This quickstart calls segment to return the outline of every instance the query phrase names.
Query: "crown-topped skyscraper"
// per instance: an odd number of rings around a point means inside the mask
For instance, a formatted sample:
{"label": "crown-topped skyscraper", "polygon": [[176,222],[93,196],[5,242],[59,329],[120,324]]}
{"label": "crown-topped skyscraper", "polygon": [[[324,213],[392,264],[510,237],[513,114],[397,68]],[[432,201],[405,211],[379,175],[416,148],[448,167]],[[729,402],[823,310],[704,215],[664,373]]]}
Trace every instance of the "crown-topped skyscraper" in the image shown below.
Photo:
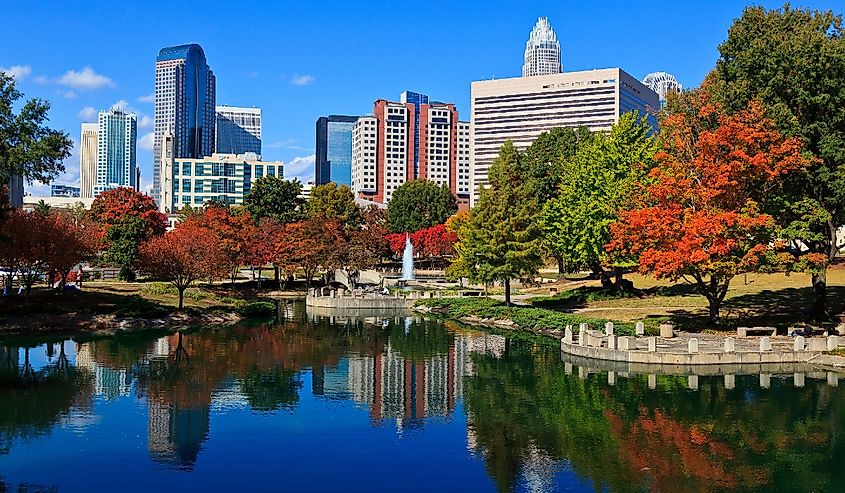
{"label": "crown-topped skyscraper", "polygon": [[556,74],[563,72],[561,60],[560,45],[555,34],[546,17],[540,17],[534,27],[526,44],[522,77]]}

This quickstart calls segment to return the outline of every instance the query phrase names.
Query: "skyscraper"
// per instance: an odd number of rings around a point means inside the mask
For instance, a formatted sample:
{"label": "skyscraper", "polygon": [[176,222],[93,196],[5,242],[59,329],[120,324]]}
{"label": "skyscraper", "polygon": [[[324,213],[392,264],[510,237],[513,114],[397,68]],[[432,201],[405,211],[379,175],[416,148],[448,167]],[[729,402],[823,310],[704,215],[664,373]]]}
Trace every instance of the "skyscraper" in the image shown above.
{"label": "skyscraper", "polygon": [[339,184],[345,184],[351,187],[352,147],[352,131],[358,116],[331,115],[327,117],[319,117],[316,123],[316,135],[315,184],[320,185],[332,182]]}
{"label": "skyscraper", "polygon": [[136,145],[137,137],[137,119],[135,113],[126,113],[117,107],[105,112],[98,112],[97,159],[93,195],[97,196],[104,191],[120,187],[130,187],[138,190]]}
{"label": "skyscraper", "polygon": [[561,60],[560,45],[555,34],[546,17],[540,17],[531,32],[525,48],[522,76],[527,77],[542,75],[557,74],[563,71]]}
{"label": "skyscraper", "polygon": [[[421,105],[430,103],[427,95],[410,91],[403,91],[400,96],[400,103],[407,104],[409,103],[414,105],[414,128],[420,129],[420,109]],[[418,131],[414,136],[414,171],[416,175],[419,171],[419,151],[420,137]]]}
{"label": "skyscraper", "polygon": [[641,82],[658,94],[661,108],[665,105],[667,94],[671,92],[679,92],[683,89],[681,85],[673,75],[666,72],[654,72],[647,75]]}
{"label": "skyscraper", "polygon": [[231,107],[225,106],[216,106],[216,126],[215,130],[216,142],[216,153],[225,154],[241,154],[252,152],[261,157],[262,151],[262,116],[261,109],[257,108]]}
{"label": "skyscraper", "polygon": [[80,198],[93,198],[94,184],[96,180],[96,170],[98,155],[98,141],[99,123],[83,123],[81,126],[80,173]]}
{"label": "skyscraper", "polygon": [[158,202],[161,197],[161,154],[162,138],[168,130],[173,134],[172,149],[172,158],[199,158],[212,155],[216,143],[214,136],[215,124],[216,86],[215,77],[208,65],[202,48],[197,43],[163,48],[156,59],[155,120],[155,136],[153,162],[153,198]]}
{"label": "skyscraper", "polygon": [[524,150],[542,133],[557,127],[586,127],[593,131],[607,131],[618,121],[620,115],[634,110],[645,115],[653,128],[658,128],[655,114],[659,107],[658,94],[619,68],[610,68],[539,76],[480,81],[471,82],[472,133],[471,142],[472,193],[473,205],[478,198],[480,187],[486,186],[489,167],[505,141],[510,140],[520,150]]}

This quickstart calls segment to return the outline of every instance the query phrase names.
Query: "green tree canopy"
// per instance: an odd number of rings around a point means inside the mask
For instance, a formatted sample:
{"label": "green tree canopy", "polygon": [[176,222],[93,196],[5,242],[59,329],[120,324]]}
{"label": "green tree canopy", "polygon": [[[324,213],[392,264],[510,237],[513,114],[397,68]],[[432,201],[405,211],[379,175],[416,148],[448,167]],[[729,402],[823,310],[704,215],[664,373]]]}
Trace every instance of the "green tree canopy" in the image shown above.
{"label": "green tree canopy", "polygon": [[[761,7],[748,7],[729,29],[726,41],[719,46],[720,57],[714,70],[704,84],[729,113],[733,113],[745,108],[751,99],[760,99],[766,105],[767,115],[776,121],[781,132],[789,136],[799,136],[805,141],[807,150],[817,159],[806,174],[791,176],[780,201],[774,201],[770,211],[783,228],[781,235],[788,240],[798,240],[809,249],[807,253],[832,259],[845,245],[841,239],[837,244],[835,230],[845,222],[845,75],[845,36],[841,17],[829,11],[824,12],[790,8],[788,4],[781,9],[767,10]],[[812,280],[814,289],[814,313],[817,318],[826,318],[826,276],[824,271],[814,271]]]}
{"label": "green tree canopy", "polygon": [[394,191],[388,206],[388,219],[391,231],[395,233],[413,232],[443,223],[458,210],[456,199],[447,185],[438,185],[433,182],[425,180],[412,180],[401,185]]}
{"label": "green tree canopy", "polygon": [[105,234],[109,246],[103,259],[107,262],[120,266],[119,279],[133,282],[136,276],[133,270],[139,259],[139,248],[142,242],[149,238],[147,223],[142,217],[134,215],[127,215],[116,223],[107,227]]}
{"label": "green tree canopy", "polygon": [[632,192],[637,182],[644,177],[654,165],[653,158],[658,148],[657,143],[646,120],[633,111],[622,116],[609,134],[598,133],[588,142],[580,147],[571,159],[564,160],[560,171],[558,196],[547,202],[539,219],[546,244],[553,254],[565,259],[568,263],[587,266],[602,280],[603,285],[610,288],[611,282],[604,269],[609,257],[604,246],[611,241],[609,225],[618,219],[617,212]]}
{"label": "green tree canopy", "polygon": [[548,132],[543,132],[522,154],[520,161],[520,174],[529,188],[529,193],[537,199],[538,205],[542,207],[546,202],[558,194],[558,188],[567,162],[577,153],[579,149],[591,140],[592,134],[586,126],[576,128],[555,128]]}
{"label": "green tree canopy", "polygon": [[463,269],[469,270],[471,281],[485,283],[504,282],[506,303],[510,304],[510,280],[533,277],[541,264],[541,236],[535,218],[539,211],[535,198],[524,184],[519,174],[519,161],[521,157],[511,141],[506,141],[490,168],[489,175],[490,187],[481,190],[479,202],[471,211],[467,223],[459,228],[455,262]]}
{"label": "green tree canopy", "polygon": [[50,128],[46,125],[50,104],[44,100],[30,99],[24,103],[19,113],[15,114],[13,106],[24,95],[16,89],[14,78],[0,71],[0,183],[6,184],[12,176],[21,176],[28,182],[37,181],[47,183],[56,178],[65,170],[62,161],[70,156],[73,143],[68,134]]}
{"label": "green tree canopy", "polygon": [[312,189],[308,205],[308,216],[312,218],[322,217],[336,220],[345,227],[356,229],[360,227],[363,222],[361,210],[356,203],[354,195],[347,185],[338,185],[333,182],[317,186]]}
{"label": "green tree canopy", "polygon": [[300,197],[302,190],[302,185],[298,179],[288,180],[274,176],[264,176],[253,183],[249,192],[244,199],[244,207],[256,221],[268,217],[282,223],[294,222],[301,219],[303,215],[304,200]]}

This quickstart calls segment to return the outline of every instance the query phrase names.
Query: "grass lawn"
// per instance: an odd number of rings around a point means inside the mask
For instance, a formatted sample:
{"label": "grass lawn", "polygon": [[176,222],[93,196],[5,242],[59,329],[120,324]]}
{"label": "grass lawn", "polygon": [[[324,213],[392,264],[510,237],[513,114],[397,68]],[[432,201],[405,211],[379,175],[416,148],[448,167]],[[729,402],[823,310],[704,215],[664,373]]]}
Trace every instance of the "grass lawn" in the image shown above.
{"label": "grass lawn", "polygon": [[[544,285],[540,288],[524,289],[524,293],[537,293],[537,297],[527,299],[535,305],[549,309],[569,311],[587,317],[628,322],[653,318],[669,318],[685,329],[696,330],[703,328],[707,315],[707,300],[699,295],[686,283],[672,284],[636,274],[630,274],[625,277],[633,282],[635,287],[644,293],[640,296],[611,299],[600,290],[598,281],[591,281],[582,287],[576,288],[565,282]],[[733,279],[721,313],[725,326],[729,329],[743,325],[764,325],[784,327],[797,323],[810,321],[809,312],[811,304],[810,275],[794,273],[788,276],[784,274],[751,274]],[[828,271],[828,303],[832,314],[842,316],[845,311],[845,266],[839,264]],[[557,295],[548,296],[550,287],[557,287],[560,291]]]}

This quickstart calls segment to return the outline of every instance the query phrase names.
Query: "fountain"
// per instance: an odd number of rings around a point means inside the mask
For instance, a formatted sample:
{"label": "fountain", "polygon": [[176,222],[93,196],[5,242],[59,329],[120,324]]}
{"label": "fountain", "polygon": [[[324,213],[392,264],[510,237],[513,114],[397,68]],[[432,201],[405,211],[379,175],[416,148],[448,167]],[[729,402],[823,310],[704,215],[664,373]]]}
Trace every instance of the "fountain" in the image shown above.
{"label": "fountain", "polygon": [[414,280],[413,251],[413,247],[410,241],[409,235],[406,232],[406,243],[405,248],[403,254],[402,277],[401,279],[405,281]]}

